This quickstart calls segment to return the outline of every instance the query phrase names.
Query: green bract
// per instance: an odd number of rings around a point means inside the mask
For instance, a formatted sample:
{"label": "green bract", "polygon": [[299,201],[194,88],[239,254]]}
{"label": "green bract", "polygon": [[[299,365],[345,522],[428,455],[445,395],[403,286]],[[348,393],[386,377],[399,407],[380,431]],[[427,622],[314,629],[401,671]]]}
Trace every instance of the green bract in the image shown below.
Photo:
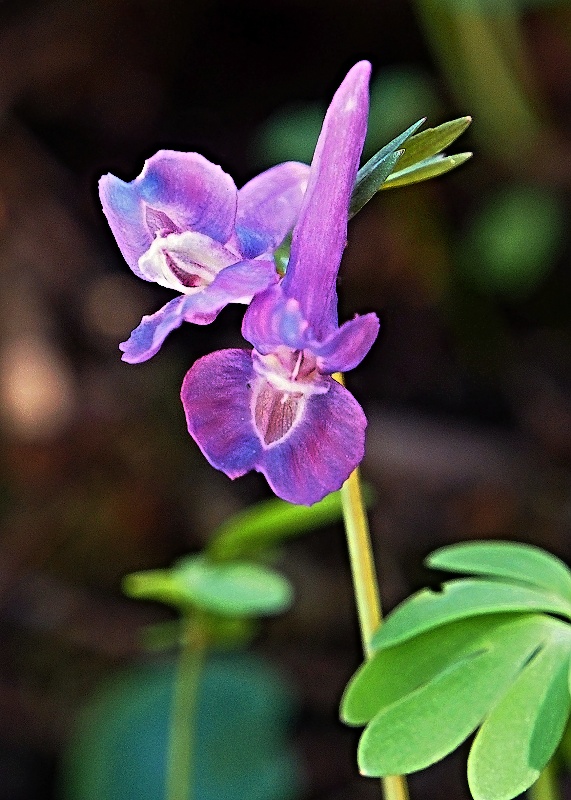
{"label": "green bract", "polygon": [[467,777],[475,800],[510,800],[533,784],[553,754],[563,734],[571,706],[568,678],[571,644],[571,572],[560,560],[534,547],[504,542],[479,542],[444,548],[428,558],[429,566],[481,576],[447,582],[439,593],[425,589],[399,605],[373,637],[374,655],[358,671],[346,688],[341,707],[342,720],[352,725],[367,725],[360,741],[358,756],[360,769],[365,775],[380,776],[417,771],[443,758],[480,726],[470,752]]}

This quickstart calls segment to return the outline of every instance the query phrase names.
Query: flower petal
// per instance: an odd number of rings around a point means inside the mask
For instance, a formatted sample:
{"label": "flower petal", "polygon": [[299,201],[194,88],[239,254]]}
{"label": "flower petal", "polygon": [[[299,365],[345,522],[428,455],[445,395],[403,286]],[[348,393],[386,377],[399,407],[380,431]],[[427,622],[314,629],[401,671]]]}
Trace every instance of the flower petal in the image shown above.
{"label": "flower petal", "polygon": [[296,162],[287,162],[278,165],[262,173],[251,180],[238,191],[238,200],[236,222],[236,230],[242,253],[247,257],[252,258],[263,253],[270,252],[278,247],[295,224],[301,205],[309,177],[309,166]]}
{"label": "flower petal", "polygon": [[335,94],[327,112],[311,165],[310,177],[298,221],[293,232],[291,256],[283,283],[284,293],[300,301],[303,315],[310,323],[318,339],[324,339],[337,323],[336,279],[346,239],[349,202],[353,189],[366,132],[368,109],[368,82],[371,68],[369,62],[360,62],[351,69]]}
{"label": "flower petal", "polygon": [[245,314],[242,326],[242,334],[246,340],[253,344],[257,351],[265,355],[271,352],[282,345],[286,345],[294,349],[304,349],[308,339],[308,324],[303,318],[298,301],[293,298],[287,298],[283,293],[281,283],[255,296]]}
{"label": "flower petal", "polygon": [[239,477],[254,468],[260,456],[262,446],[254,428],[251,414],[249,385],[255,378],[251,353],[245,350],[231,349],[212,353],[198,360],[187,373],[182,384],[181,397],[187,420],[188,430],[209,462],[216,468],[223,471],[231,478]]}
{"label": "flower petal", "polygon": [[274,492],[287,501],[298,504],[311,505],[341,486],[361,460],[364,453],[364,432],[367,424],[365,415],[359,404],[345,388],[330,378],[329,392],[322,394],[313,394],[306,399],[302,417],[285,439],[262,450],[261,455],[255,468],[264,474]]}
{"label": "flower petal", "polygon": [[263,473],[276,494],[289,502],[310,506],[341,486],[363,457],[366,419],[360,406],[350,393],[333,379],[329,379],[329,390],[324,394],[313,394],[303,399],[303,407],[300,418],[284,438],[276,440],[264,445],[255,427],[252,410],[253,388],[258,377],[254,371],[251,353],[243,350],[225,350],[207,355],[195,363],[184,378],[181,394],[189,431],[209,462],[233,479],[253,469]]}
{"label": "flower petal", "polygon": [[141,322],[133,331],[128,340],[120,344],[119,348],[123,353],[122,360],[131,364],[144,362],[156,354],[171,331],[179,327],[185,319],[181,312],[187,297],[183,295],[172,300],[154,314],[143,316]]}
{"label": "flower petal", "polygon": [[126,342],[122,343],[120,347],[124,354],[121,359],[129,363],[140,363],[149,359],[158,351],[169,333],[180,326],[183,321],[204,325],[211,323],[222,309],[230,303],[248,303],[257,292],[261,291],[277,280],[277,276],[273,262],[265,260],[250,260],[234,264],[222,270],[210,285],[191,295],[183,295],[172,300],[154,314],[145,316]]}
{"label": "flower petal", "polygon": [[[213,164],[199,154],[162,150],[147,160],[140,175],[128,184],[112,175],[103,176],[99,183],[102,206],[118,245],[131,269],[141,277],[138,267],[138,260],[150,246],[156,229],[158,212],[180,232],[190,230],[205,234],[223,244],[229,240],[233,232],[237,202],[237,191],[233,180],[218,166]],[[150,209],[151,219],[147,225],[146,209]]]}
{"label": "flower petal", "polygon": [[349,371],[357,366],[369,351],[378,334],[380,325],[376,314],[371,313],[363,316],[357,316],[352,320],[346,322],[325,341],[319,345],[315,344],[311,347],[312,351],[318,358],[319,367],[320,371],[328,373]]}

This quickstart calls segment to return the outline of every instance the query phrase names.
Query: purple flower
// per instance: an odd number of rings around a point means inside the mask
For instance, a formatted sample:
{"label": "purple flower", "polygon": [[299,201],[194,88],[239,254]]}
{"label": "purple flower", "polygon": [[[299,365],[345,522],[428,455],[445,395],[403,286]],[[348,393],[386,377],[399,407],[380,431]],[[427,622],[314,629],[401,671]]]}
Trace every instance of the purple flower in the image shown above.
{"label": "purple flower", "polygon": [[253,351],[234,349],[215,352],[197,361],[185,376],[181,395],[190,432],[211,464],[234,479],[252,469],[262,472],[277,495],[291,502],[310,505],[340,487],[363,457],[366,417],[354,397],[330,376],[332,372],[352,369],[365,357],[378,333],[379,323],[375,313],[356,318],[338,327],[336,279],[346,239],[348,208],[366,132],[370,64],[362,62],[353,67],[337,91],[328,110],[313,159],[307,190],[293,235],[290,261],[284,279],[256,296],[245,313],[242,333],[255,346]]}
{"label": "purple flower", "polygon": [[162,150],[146,161],[142,173],[129,184],[110,174],[102,177],[99,186],[102,206],[118,245],[130,268],[141,278],[175,290],[180,294],[153,315],[144,317],[129,339],[120,345],[124,353],[123,360],[133,363],[145,361],[157,352],[169,332],[186,321],[202,324],[209,324],[224,306],[232,302],[248,303],[255,294],[276,282],[278,278],[272,256],[295,223],[308,179],[309,166],[292,162],[281,164],[259,175],[238,191],[231,177],[199,154]]}

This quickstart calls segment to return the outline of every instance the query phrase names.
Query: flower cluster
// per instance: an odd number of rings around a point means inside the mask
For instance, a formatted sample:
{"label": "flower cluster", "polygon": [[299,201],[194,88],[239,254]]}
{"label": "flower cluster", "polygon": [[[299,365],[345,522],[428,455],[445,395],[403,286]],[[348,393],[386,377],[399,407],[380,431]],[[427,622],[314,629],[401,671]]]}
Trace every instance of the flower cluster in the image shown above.
{"label": "flower cluster", "polygon": [[[363,456],[366,419],[361,407],[349,392],[331,377],[334,372],[351,370],[366,356],[378,333],[379,323],[375,313],[359,317],[338,326],[336,280],[346,240],[348,211],[366,132],[370,65],[361,61],[350,70],[328,108],[311,167],[289,161],[257,176],[238,192],[230,176],[198,154],[161,151],[147,161],[140,176],[128,184],[109,174],[100,180],[100,193],[104,211],[126,262],[138,276],[175,290],[180,294],[155,314],[145,317],[122,346],[124,360],[134,363],[148,359],[157,352],[168,333],[184,321],[207,325],[228,302],[248,303],[241,332],[254,349],[231,349],[214,352],[198,360],[185,376],[181,395],[189,431],[210,463],[233,479],[253,469],[262,472],[277,495],[294,503],[311,504],[342,485]],[[293,228],[291,252],[285,276],[280,280],[273,258],[274,252]]]}

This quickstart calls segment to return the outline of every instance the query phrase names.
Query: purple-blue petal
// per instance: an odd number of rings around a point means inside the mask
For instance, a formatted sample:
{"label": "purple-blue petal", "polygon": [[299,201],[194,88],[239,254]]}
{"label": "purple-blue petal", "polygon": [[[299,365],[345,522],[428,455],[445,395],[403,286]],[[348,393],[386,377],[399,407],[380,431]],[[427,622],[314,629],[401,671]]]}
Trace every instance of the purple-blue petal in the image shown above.
{"label": "purple-blue petal", "polygon": [[248,302],[256,293],[265,289],[278,279],[273,262],[264,260],[250,260],[231,265],[220,272],[209,286],[194,294],[182,295],[172,300],[155,313],[144,317],[139,325],[132,333],[129,339],[119,346],[123,353],[122,359],[129,363],[138,363],[148,360],[159,350],[169,333],[180,326],[184,321],[202,325],[210,324],[225,306],[233,302]]}
{"label": "purple-blue petal", "polygon": [[284,293],[300,301],[303,315],[310,323],[318,339],[323,340],[337,324],[336,279],[346,239],[348,208],[354,185],[366,132],[368,109],[368,83],[371,69],[369,62],[360,62],[351,69],[335,94],[327,112],[311,166],[310,177],[298,221],[293,232],[291,256],[283,283]]}
{"label": "purple-blue petal", "polygon": [[274,492],[284,499],[296,504],[311,505],[333,491],[339,489],[364,456],[365,429],[368,422],[360,405],[346,389],[331,378],[329,390],[326,394],[314,394],[307,400],[303,417],[283,442],[263,450],[261,459],[255,467],[264,474]]}
{"label": "purple-blue petal", "polygon": [[[205,234],[224,245],[233,235],[237,203],[237,191],[233,180],[218,166],[213,164],[199,154],[162,150],[147,160],[140,175],[128,184],[110,174],[103,176],[99,182],[100,197],[104,211],[121,252],[134,273],[144,278],[138,269],[138,259],[150,247],[157,224],[157,216],[178,231],[194,231]],[[147,208],[151,216],[147,220]]]}
{"label": "purple-blue petal", "polygon": [[376,314],[372,313],[362,316],[357,316],[353,319],[346,322],[322,343],[311,346],[312,351],[318,358],[319,367],[322,372],[328,373],[349,371],[357,366],[369,351],[379,332],[379,321]]}
{"label": "purple-blue petal", "polygon": [[253,370],[251,352],[240,350],[226,350],[210,354],[195,363],[184,379],[181,394],[189,431],[209,462],[233,479],[253,469],[264,474],[274,492],[287,501],[298,504],[311,505],[341,486],[363,457],[366,419],[361,407],[349,392],[332,379],[328,379],[330,389],[324,394],[311,394],[304,404],[302,416],[288,435],[281,441],[263,445],[254,424],[252,412],[252,387],[259,378]]}
{"label": "purple-blue petal", "polygon": [[187,373],[182,384],[181,397],[187,420],[188,430],[211,465],[224,472],[231,478],[236,478],[255,468],[260,456],[262,446],[252,421],[249,384],[255,379],[251,351],[232,349],[214,352],[198,360]]}
{"label": "purple-blue petal", "polygon": [[182,313],[183,307],[187,296],[181,295],[168,303],[155,313],[143,317],[140,323],[132,332],[128,340],[120,344],[119,348],[123,353],[122,360],[132,364],[144,362],[156,354],[171,331],[179,327],[185,319]]}
{"label": "purple-blue petal", "polygon": [[309,176],[309,166],[296,162],[287,162],[278,165],[262,173],[251,180],[239,190],[236,221],[236,232],[241,251],[245,257],[251,258],[276,249],[296,222]]}
{"label": "purple-blue petal", "polygon": [[287,298],[283,293],[280,283],[255,296],[243,317],[242,334],[261,354],[268,354],[280,346],[286,345],[295,350],[302,349],[306,346],[308,337],[308,326],[302,315],[299,302],[293,298]]}

